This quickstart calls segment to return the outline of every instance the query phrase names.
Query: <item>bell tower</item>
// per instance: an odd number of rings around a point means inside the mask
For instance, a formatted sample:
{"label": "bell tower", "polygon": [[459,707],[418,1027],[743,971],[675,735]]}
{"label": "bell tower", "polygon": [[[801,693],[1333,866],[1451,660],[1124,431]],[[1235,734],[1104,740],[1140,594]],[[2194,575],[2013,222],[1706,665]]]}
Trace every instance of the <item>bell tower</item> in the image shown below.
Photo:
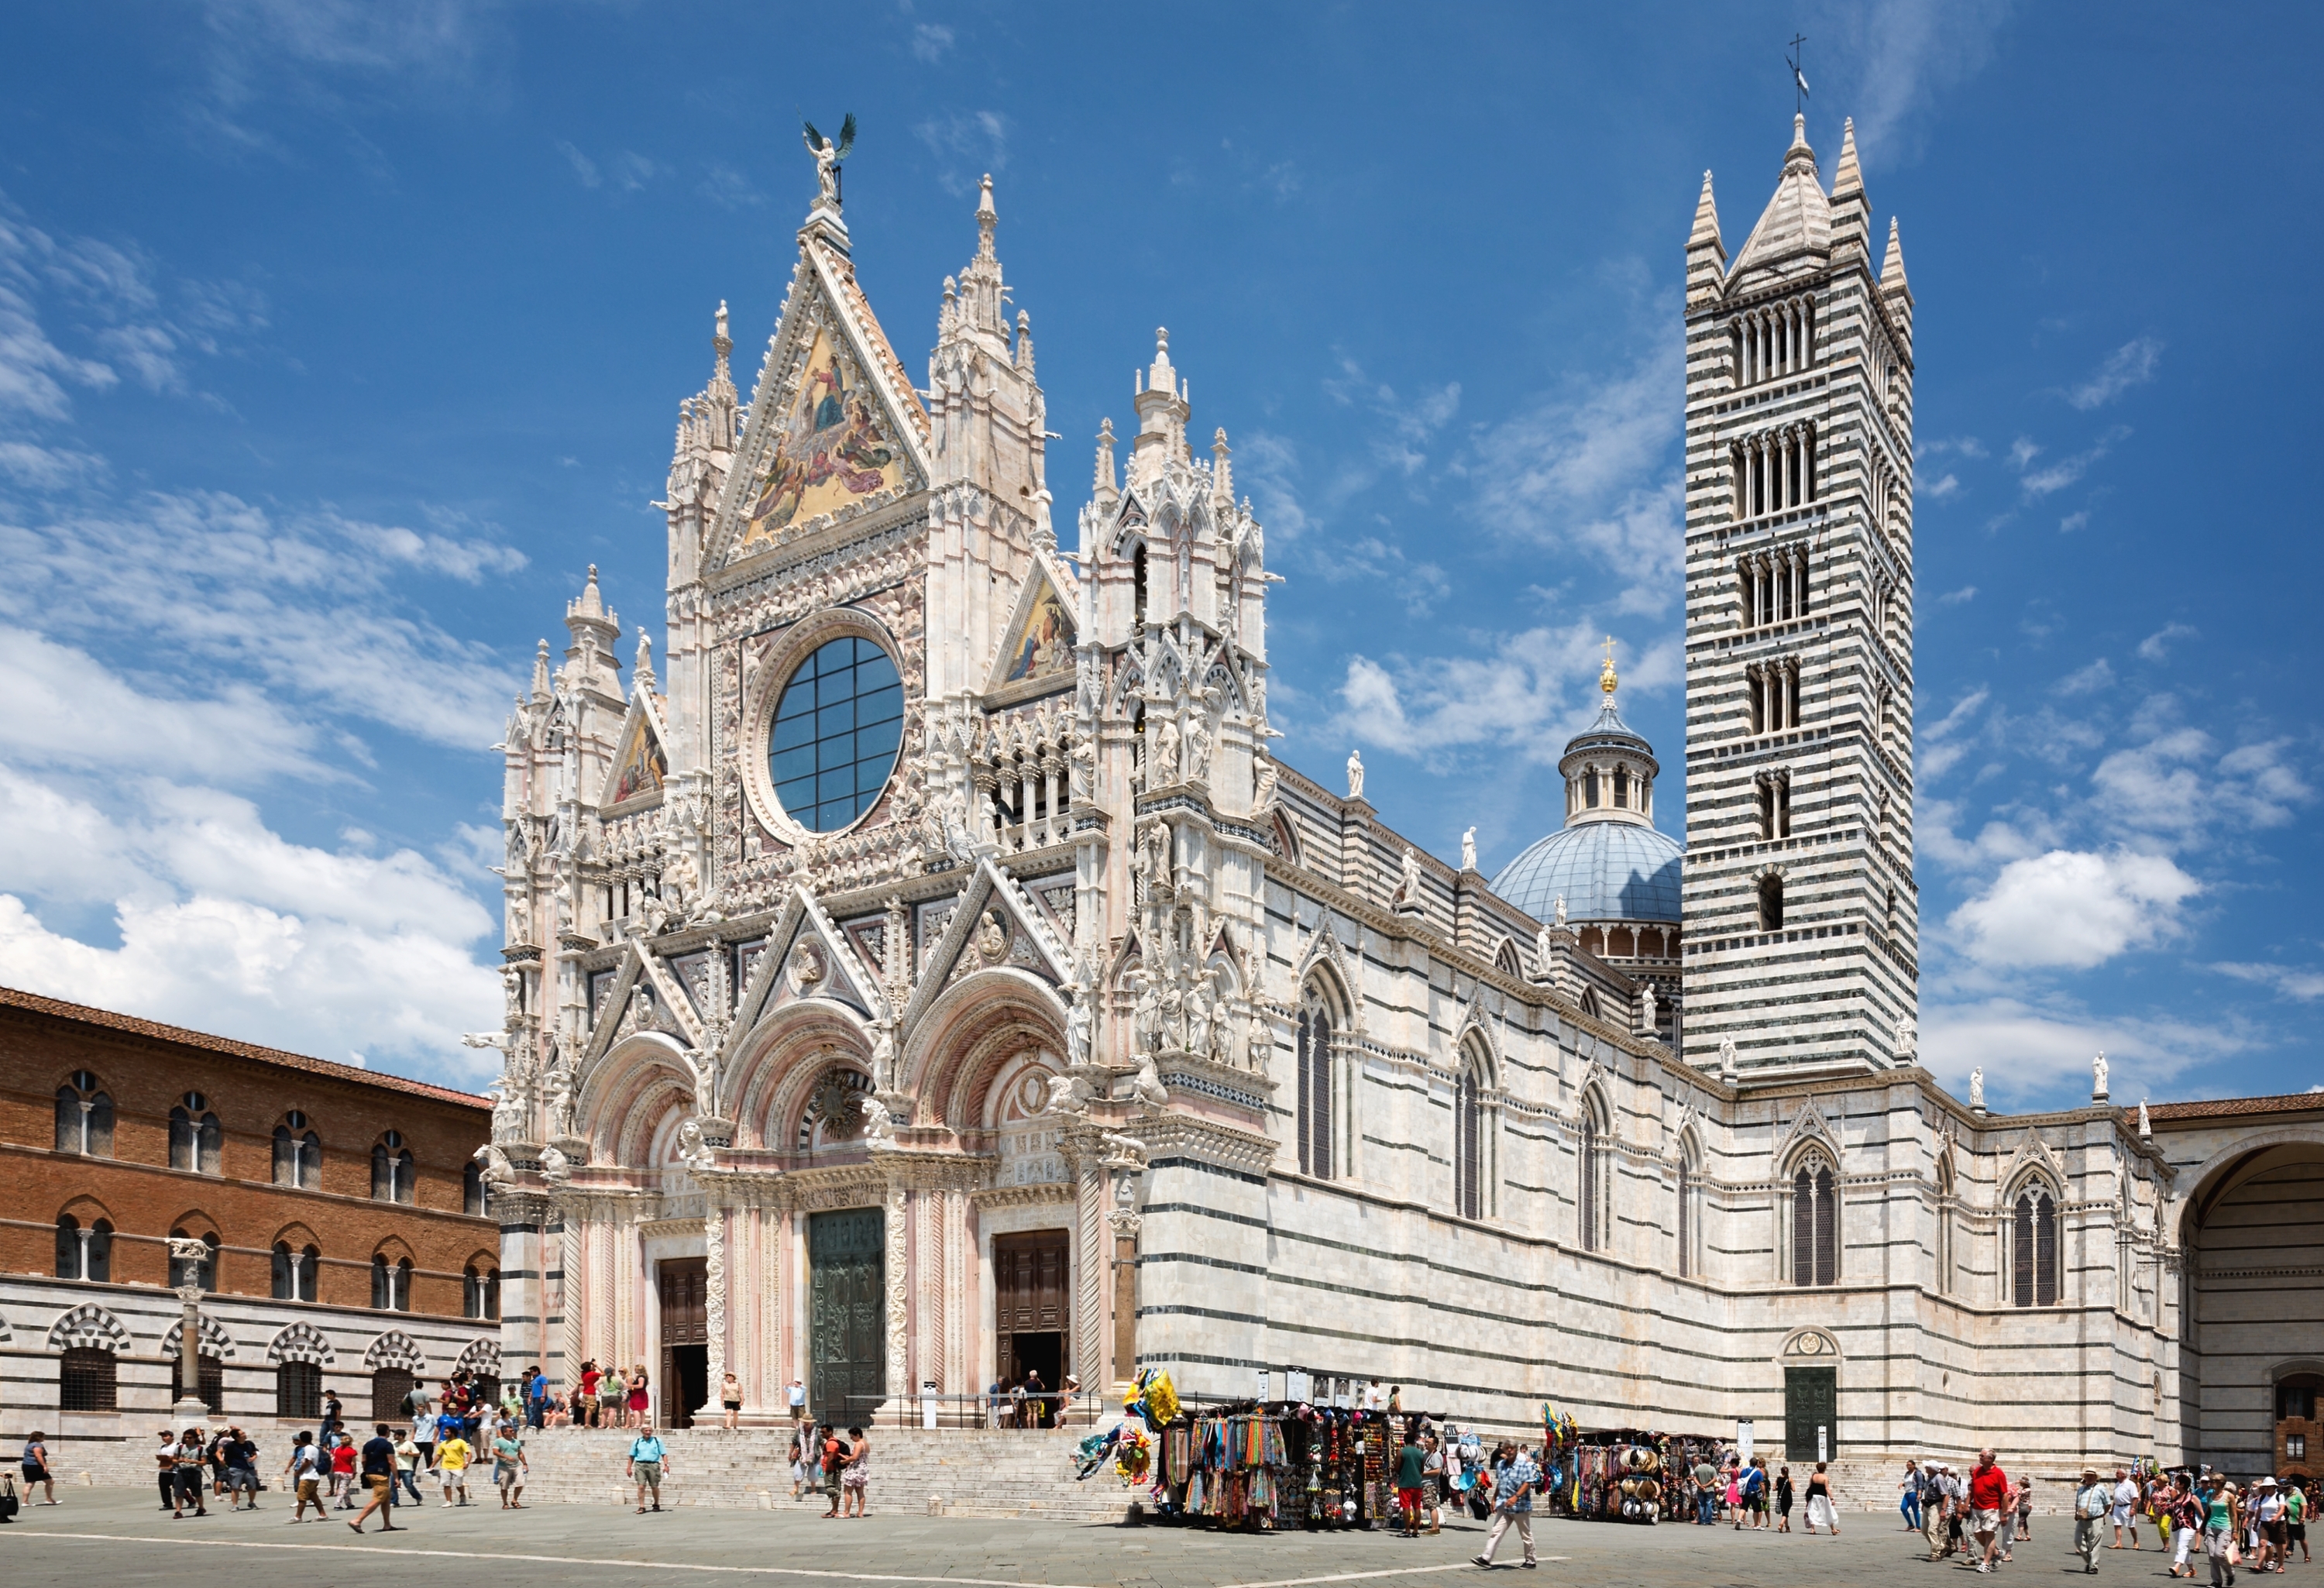
{"label": "bell tower", "polygon": [[1912,862],[1913,302],[1894,221],[1877,267],[1851,121],[1828,194],[1799,116],[1775,192],[1738,256],[1729,264],[1707,171],[1686,253],[1686,425],[1687,845],[1683,869],[1685,1057],[1698,1066],[1738,1074],[1858,1071],[1913,1062],[1917,1048],[1917,898]]}

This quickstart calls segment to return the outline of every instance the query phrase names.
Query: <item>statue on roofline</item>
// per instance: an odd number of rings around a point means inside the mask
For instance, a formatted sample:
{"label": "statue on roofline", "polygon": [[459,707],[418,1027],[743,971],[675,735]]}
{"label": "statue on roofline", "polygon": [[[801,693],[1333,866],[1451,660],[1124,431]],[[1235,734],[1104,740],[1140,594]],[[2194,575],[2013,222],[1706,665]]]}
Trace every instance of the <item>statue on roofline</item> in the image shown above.
{"label": "statue on roofline", "polygon": [[836,146],[809,122],[804,123],[804,142],[816,161],[819,185],[818,201],[836,209],[840,204],[840,165],[852,149],[856,131],[856,121],[851,111],[845,115]]}

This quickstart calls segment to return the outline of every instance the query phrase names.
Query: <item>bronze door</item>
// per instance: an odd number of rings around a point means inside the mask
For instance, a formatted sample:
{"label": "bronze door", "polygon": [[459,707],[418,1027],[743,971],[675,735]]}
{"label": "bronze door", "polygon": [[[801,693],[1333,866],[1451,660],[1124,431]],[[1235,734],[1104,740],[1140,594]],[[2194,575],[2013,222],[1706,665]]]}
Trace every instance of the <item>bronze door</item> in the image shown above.
{"label": "bronze door", "polygon": [[659,1396],[662,1426],[673,1428],[690,1426],[694,1410],[706,1399],[706,1387],[701,1382],[707,1356],[706,1258],[665,1259],[658,1263],[661,1351]]}
{"label": "bronze door", "polygon": [[808,1215],[809,1398],[816,1417],[844,1428],[866,1417],[885,1393],[884,1214],[880,1209],[850,1209]]}

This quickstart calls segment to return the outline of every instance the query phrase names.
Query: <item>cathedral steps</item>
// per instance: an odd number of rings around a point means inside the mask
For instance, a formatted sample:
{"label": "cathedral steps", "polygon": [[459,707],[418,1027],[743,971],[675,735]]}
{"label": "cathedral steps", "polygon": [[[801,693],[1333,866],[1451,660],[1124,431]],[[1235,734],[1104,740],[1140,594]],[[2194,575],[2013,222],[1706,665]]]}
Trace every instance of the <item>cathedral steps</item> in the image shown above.
{"label": "cathedral steps", "polygon": [[[964,1517],[1028,1517],[1087,1523],[1121,1521],[1133,1495],[1106,1473],[1076,1483],[1069,1459],[1079,1435],[1063,1432],[881,1429],[873,1432],[870,1500],[872,1510]],[[663,1489],[664,1505],[772,1510],[828,1505],[821,1495],[792,1500],[788,1428],[708,1428],[664,1432],[670,1470]],[[632,1435],[621,1430],[550,1429],[529,1434],[527,1503],[635,1504],[634,1491],[622,1475]],[[488,1468],[471,1485],[472,1498],[483,1498],[491,1489]]]}

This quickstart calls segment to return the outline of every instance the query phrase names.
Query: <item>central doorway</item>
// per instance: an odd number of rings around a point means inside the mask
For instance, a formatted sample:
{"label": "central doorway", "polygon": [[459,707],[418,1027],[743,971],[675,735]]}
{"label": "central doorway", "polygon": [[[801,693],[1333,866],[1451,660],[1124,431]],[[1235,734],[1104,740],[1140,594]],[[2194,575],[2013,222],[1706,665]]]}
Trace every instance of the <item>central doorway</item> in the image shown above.
{"label": "central doorway", "polygon": [[877,1208],[816,1213],[808,1216],[809,1399],[816,1417],[844,1429],[864,1419],[885,1393],[884,1214]]}
{"label": "central doorway", "polygon": [[[1062,1229],[994,1236],[992,1245],[995,1292],[996,1363],[1003,1379],[1012,1385],[1024,1382],[1028,1373],[1038,1372],[1043,1390],[1056,1391],[1062,1384],[1069,1362],[1070,1236]],[[1056,1402],[1042,1407],[1044,1421],[1051,1420]]]}
{"label": "central doorway", "polygon": [[692,1426],[694,1412],[708,1399],[707,1366],[706,1258],[663,1259],[658,1265],[661,1353],[661,1424],[674,1429]]}

